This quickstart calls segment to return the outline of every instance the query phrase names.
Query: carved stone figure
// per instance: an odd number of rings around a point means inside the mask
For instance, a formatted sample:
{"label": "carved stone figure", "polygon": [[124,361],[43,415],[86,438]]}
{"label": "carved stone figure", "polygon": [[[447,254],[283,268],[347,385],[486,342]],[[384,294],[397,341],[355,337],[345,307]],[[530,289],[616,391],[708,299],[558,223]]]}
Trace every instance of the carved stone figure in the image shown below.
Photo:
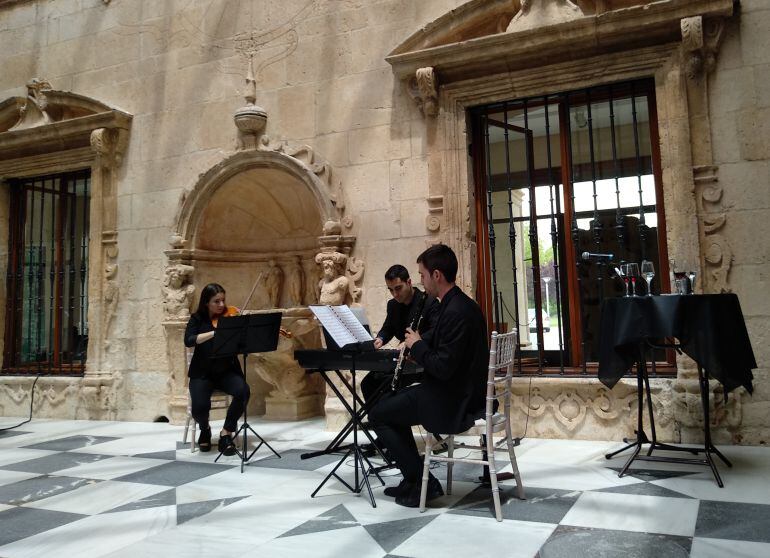
{"label": "carved stone figure", "polygon": [[117,264],[109,264],[105,266],[105,283],[103,292],[105,309],[104,327],[105,335],[108,333],[110,325],[114,316],[118,301],[119,288],[115,278],[117,273],[118,268]]}
{"label": "carved stone figure", "polygon": [[350,280],[345,275],[345,264],[347,261],[347,255],[337,252],[330,253],[321,253],[316,255],[315,262],[322,266],[323,274],[319,284],[320,290],[319,303],[323,305],[338,305],[345,304],[349,288]]}
{"label": "carved stone figure", "polygon": [[304,279],[305,277],[304,290],[304,302],[306,305],[317,304],[319,297],[319,291],[320,275],[318,266],[313,259],[303,261]]}
{"label": "carved stone figure", "polygon": [[183,264],[177,264],[171,266],[166,269],[166,274],[162,288],[163,292],[163,303],[165,314],[167,319],[173,319],[184,320],[190,317],[190,306],[195,288],[191,281],[194,268],[191,266]]}
{"label": "carved stone figure", "polygon": [[310,392],[311,388],[305,370],[299,366],[294,357],[294,350],[306,347],[308,339],[315,340],[318,329],[313,319],[299,319],[286,328],[293,334],[291,338],[280,335],[276,351],[252,355],[256,363],[256,371],[261,378],[271,384],[273,389],[268,396],[273,398],[294,399]]}
{"label": "carved stone figure", "polygon": [[265,284],[265,288],[270,305],[273,309],[279,306],[282,282],[283,282],[283,272],[280,267],[276,264],[274,260],[269,260],[269,267],[266,274]]}
{"label": "carved stone figure", "polygon": [[303,286],[303,270],[301,265],[299,256],[294,256],[291,261],[286,267],[286,287],[288,294],[288,307],[302,306]]}

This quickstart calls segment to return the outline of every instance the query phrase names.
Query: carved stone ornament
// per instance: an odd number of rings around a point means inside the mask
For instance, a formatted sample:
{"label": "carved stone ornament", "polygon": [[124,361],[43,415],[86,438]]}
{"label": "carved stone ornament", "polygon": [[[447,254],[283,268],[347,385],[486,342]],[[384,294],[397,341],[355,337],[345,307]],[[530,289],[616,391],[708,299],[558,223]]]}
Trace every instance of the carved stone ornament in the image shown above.
{"label": "carved stone ornament", "polygon": [[245,98],[247,102],[247,105],[236,110],[234,116],[234,122],[239,131],[238,136],[238,149],[257,149],[259,145],[259,140],[264,130],[267,119],[267,112],[261,107],[256,105],[256,81],[253,74],[253,59],[249,59],[248,74],[246,80],[247,85]]}
{"label": "carved stone ornament", "polygon": [[426,67],[417,69],[414,76],[408,83],[408,91],[411,97],[414,99],[424,116],[436,116],[438,113],[438,81],[433,67]]}
{"label": "carved stone ornament", "polygon": [[726,213],[722,205],[723,190],[717,179],[717,167],[709,165],[694,167],[694,182],[699,193],[697,197],[698,211],[701,216],[702,248],[704,256],[704,286],[708,286],[708,291],[718,293],[731,292],[728,282],[728,277],[733,259],[733,251],[726,237],[720,233],[726,222]]}
{"label": "carved stone ornament", "polygon": [[716,62],[716,53],[723,37],[724,31],[724,18],[712,18],[704,20],[703,16],[696,16],[681,19],[680,23],[682,39],[682,49],[685,56],[685,65],[687,76],[692,80],[710,72],[714,69]]}
{"label": "carved stone ornament", "polygon": [[506,32],[516,32],[529,29],[534,29],[562,23],[576,19],[585,16],[578,6],[569,0],[521,0],[521,8],[519,12],[511,21],[507,28]]}
{"label": "carved stone ornament", "polygon": [[441,217],[443,214],[444,209],[443,204],[444,199],[443,195],[428,196],[428,215],[426,219],[426,228],[431,232],[437,232],[441,226]]}
{"label": "carved stone ornament", "polygon": [[21,130],[52,123],[54,119],[47,113],[48,105],[48,100],[46,96],[46,91],[52,91],[50,83],[44,79],[34,78],[27,83],[27,96],[25,104],[19,108],[19,121],[8,130],[10,131]]}
{"label": "carved stone ornament", "polygon": [[167,320],[185,320],[189,318],[190,314],[190,308],[195,287],[192,283],[192,277],[194,269],[192,266],[183,264],[177,264],[167,267],[162,289],[163,293],[163,302],[164,312]]}
{"label": "carved stone ornament", "polygon": [[345,304],[349,301],[350,279],[345,275],[347,260],[347,255],[338,252],[326,253],[323,252],[316,255],[315,262],[322,267],[322,277],[319,283],[319,303],[323,305],[340,305]]}

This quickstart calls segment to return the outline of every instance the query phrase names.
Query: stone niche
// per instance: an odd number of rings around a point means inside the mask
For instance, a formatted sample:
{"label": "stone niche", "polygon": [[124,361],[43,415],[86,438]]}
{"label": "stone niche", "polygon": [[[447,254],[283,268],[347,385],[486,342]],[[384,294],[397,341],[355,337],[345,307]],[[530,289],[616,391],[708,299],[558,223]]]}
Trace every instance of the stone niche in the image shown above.
{"label": "stone niche", "polygon": [[[711,144],[708,83],[727,20],[734,16],[734,0],[474,0],[464,3],[414,32],[386,57],[403,88],[425,117],[426,155],[432,167],[444,170],[431,176],[428,187],[430,200],[440,200],[426,217],[440,222],[440,239],[455,246],[461,265],[459,276],[464,289],[475,293],[477,239],[473,175],[468,156],[468,110],[475,106],[643,78],[654,77],[669,257],[700,262],[703,292],[730,292],[729,275],[733,251],[721,231],[729,216],[724,206]],[[635,421],[635,383],[628,378],[609,391],[591,377],[517,379],[515,389],[514,422],[527,422],[530,436],[606,439],[620,439]],[[659,438],[689,442],[698,432],[697,377],[692,360],[679,358],[677,377],[654,380],[652,403],[659,408]],[[739,439],[743,392],[738,392],[712,413],[714,437],[722,441]],[[722,400],[720,387],[712,382],[711,403]]]}
{"label": "stone niche", "polygon": [[248,413],[275,420],[296,420],[323,414],[326,392],[319,376],[306,374],[292,356],[295,349],[321,347],[320,330],[307,305],[318,303],[327,280],[322,277],[321,262],[329,256],[346,263],[335,272],[346,286],[343,301],[352,302],[358,295],[357,283],[362,268],[350,254],[355,238],[341,235],[341,207],[328,164],[316,160],[314,152],[307,146],[294,147],[251,139],[242,150],[227,158],[200,177],[195,187],[181,198],[176,231],[171,237],[163,296],[166,312],[167,351],[172,389],[170,404],[172,420],[177,423],[185,419],[187,403],[186,352],[182,342],[183,331],[188,318],[197,305],[201,288],[214,281],[226,287],[228,305],[239,307],[243,313],[283,311],[282,325],[292,336],[280,336],[278,351],[248,356],[246,373],[252,392]]}

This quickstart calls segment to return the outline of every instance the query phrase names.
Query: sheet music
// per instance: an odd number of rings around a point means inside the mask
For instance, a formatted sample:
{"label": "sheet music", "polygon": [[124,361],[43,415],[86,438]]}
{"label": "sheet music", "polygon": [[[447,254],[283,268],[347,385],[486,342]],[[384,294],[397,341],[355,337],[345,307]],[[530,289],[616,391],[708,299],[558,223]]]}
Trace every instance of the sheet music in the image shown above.
{"label": "sheet music", "polygon": [[311,304],[310,309],[321,322],[323,326],[338,346],[343,347],[349,344],[374,340],[355,316],[347,305],[335,306],[312,306]]}

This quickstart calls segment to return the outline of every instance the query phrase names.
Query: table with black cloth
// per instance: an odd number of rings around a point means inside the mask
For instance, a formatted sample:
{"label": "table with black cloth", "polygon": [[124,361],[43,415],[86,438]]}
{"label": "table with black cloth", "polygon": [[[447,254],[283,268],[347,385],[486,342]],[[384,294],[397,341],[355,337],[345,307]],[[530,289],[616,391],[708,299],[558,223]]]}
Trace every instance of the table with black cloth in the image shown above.
{"label": "table with black cloth", "polygon": [[[602,306],[599,357],[599,380],[611,389],[629,370],[636,362],[638,395],[637,437],[625,447],[606,456],[608,459],[620,452],[632,447],[636,449],[620,472],[621,477],[635,459],[654,461],[670,461],[709,465],[719,486],[724,486],[710,454],[715,453],[730,467],[729,461],[711,444],[708,412],[709,402],[708,376],[718,380],[724,387],[725,394],[740,386],[752,393],[753,369],[756,363],[737,296],[733,294],[711,294],[707,295],[671,295],[606,299]],[[704,414],[705,443],[703,448],[685,448],[657,442],[646,365],[648,349],[674,347],[691,357],[697,363]],[[705,453],[705,459],[686,459],[651,455],[654,449]],[[652,439],[648,439],[643,429],[642,420],[644,391],[646,395]],[[643,443],[650,445],[646,455],[639,455]],[[666,344],[672,338],[679,340],[677,345]]]}

